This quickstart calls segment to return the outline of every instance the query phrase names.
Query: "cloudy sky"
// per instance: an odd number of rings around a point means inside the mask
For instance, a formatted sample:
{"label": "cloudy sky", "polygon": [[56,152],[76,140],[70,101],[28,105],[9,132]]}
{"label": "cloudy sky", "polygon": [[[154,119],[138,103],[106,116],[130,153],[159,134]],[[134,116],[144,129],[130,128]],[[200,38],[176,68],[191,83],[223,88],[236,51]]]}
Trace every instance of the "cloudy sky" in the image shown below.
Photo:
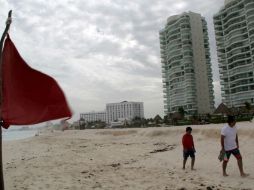
{"label": "cloudy sky", "polygon": [[3,32],[8,11],[13,9],[13,22],[11,26],[10,35],[20,53],[30,66],[54,77],[62,88],[74,113],[73,120],[78,120],[80,112],[99,111],[104,110],[106,103],[125,101],[144,101],[145,117],[153,117],[157,114],[163,115],[163,100],[159,40],[158,31],[164,26],[168,17],[177,14],[189,11],[201,13],[208,22],[213,72],[216,106],[221,101],[219,81],[218,65],[217,61],[212,17],[220,8],[224,4],[224,0],[214,0],[210,1],[198,0],[131,0],[127,1],[121,0],[46,0],[0,0],[0,32]]}

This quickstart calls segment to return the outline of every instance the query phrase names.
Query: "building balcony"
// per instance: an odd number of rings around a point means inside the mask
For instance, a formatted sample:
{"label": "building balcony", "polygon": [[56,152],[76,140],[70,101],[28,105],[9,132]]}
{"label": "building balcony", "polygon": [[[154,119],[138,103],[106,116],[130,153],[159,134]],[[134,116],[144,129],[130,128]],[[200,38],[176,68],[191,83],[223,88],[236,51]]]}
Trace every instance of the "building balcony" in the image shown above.
{"label": "building balcony", "polygon": [[159,40],[162,41],[166,41],[165,34],[166,33],[161,33],[163,34],[159,34]]}
{"label": "building balcony", "polygon": [[227,70],[221,70],[220,68],[219,73],[219,74],[223,75],[227,73]]}
{"label": "building balcony", "polygon": [[254,15],[253,15],[247,19],[248,23],[248,28],[249,26],[253,27],[254,25]]}
{"label": "building balcony", "polygon": [[239,42],[234,42],[231,44],[227,46],[225,46],[225,48],[229,53],[228,49],[230,49],[230,51],[242,48],[249,47],[249,42],[250,41],[246,40],[244,41],[239,44]]}
{"label": "building balcony", "polygon": [[229,28],[235,24],[236,23],[240,23],[246,20],[245,17],[245,15],[239,15],[239,16],[231,18],[227,21],[228,22],[223,24],[224,30]]}
{"label": "building balcony", "polygon": [[244,66],[250,64],[249,62],[248,64],[248,60],[252,59],[251,58],[251,56],[245,56],[243,57],[236,57],[234,61],[233,59],[232,61],[228,59],[228,66],[229,70],[230,68],[233,64],[239,63],[237,64],[242,66],[243,64]]}
{"label": "building balcony", "polygon": [[248,35],[248,31],[244,29],[245,30],[239,30],[241,31],[238,30],[233,33],[232,32],[229,36],[229,34],[225,36],[225,40],[226,39],[225,41],[231,41],[232,39],[238,37],[242,37],[246,35]]}
{"label": "building balcony", "polygon": [[253,2],[249,2],[245,4],[245,8],[247,11],[246,12],[249,10],[254,9],[254,2],[252,1]]}
{"label": "building balcony", "polygon": [[[168,55],[174,55],[172,57],[175,56],[173,57],[178,56],[182,54],[181,50],[183,49],[180,48],[174,48],[176,49],[172,49],[167,52]],[[171,56],[169,57],[170,59],[171,57]]]}
{"label": "building balcony", "polygon": [[164,59],[166,59],[166,55],[165,54],[161,54],[161,58]]}
{"label": "building balcony", "polygon": [[249,8],[251,9],[246,8],[246,14],[247,18],[251,17],[254,13],[254,8]]}
{"label": "building balcony", "polygon": [[[230,56],[227,57],[228,62],[229,60],[234,58],[235,57],[239,56],[240,55],[244,55],[248,53],[250,54],[250,51],[242,52],[241,53],[241,49],[240,51],[234,53]],[[242,59],[248,58],[250,58],[246,56]],[[237,60],[238,60],[238,59],[237,58]]]}
{"label": "building balcony", "polygon": [[[247,27],[245,19],[243,22],[234,24],[235,25],[232,25],[226,29],[224,29],[224,33],[225,35],[229,35],[234,32],[240,30],[248,28]],[[238,24],[242,24],[239,28]]]}

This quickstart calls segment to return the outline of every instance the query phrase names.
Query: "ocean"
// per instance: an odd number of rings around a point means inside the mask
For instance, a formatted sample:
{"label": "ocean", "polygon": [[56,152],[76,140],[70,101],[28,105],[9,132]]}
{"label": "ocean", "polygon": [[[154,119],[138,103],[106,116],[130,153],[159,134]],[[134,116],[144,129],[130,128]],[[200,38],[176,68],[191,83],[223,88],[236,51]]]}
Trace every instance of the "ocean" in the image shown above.
{"label": "ocean", "polygon": [[35,136],[35,135],[37,132],[37,130],[22,130],[24,131],[18,130],[3,130],[2,137],[3,141],[10,141],[24,139]]}

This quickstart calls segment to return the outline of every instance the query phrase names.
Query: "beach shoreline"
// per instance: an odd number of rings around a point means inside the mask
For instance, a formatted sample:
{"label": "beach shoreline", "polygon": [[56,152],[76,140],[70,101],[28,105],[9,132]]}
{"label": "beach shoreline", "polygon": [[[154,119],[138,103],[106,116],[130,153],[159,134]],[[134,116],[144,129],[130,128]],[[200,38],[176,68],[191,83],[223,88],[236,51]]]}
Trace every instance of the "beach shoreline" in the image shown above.
{"label": "beach shoreline", "polygon": [[253,123],[249,122],[240,122],[239,137],[240,148],[243,158],[245,171],[251,175],[247,178],[241,178],[237,166],[235,158],[231,157],[228,167],[229,178],[222,177],[221,168],[221,164],[217,158],[220,150],[220,130],[224,124],[216,124],[193,126],[193,135],[197,152],[196,155],[196,171],[190,171],[190,160],[187,161],[186,170],[182,170],[182,151],[181,138],[185,131],[186,126],[147,128],[121,129],[105,129],[77,130],[45,132],[38,136],[27,139],[7,142],[3,142],[3,154],[5,185],[7,190],[18,190],[22,189],[33,190],[46,189],[50,190],[63,189],[77,190],[84,189],[130,189],[134,190],[147,189],[160,189],[164,190],[175,189],[205,189],[209,188],[216,189],[253,189],[254,169],[253,165],[254,155],[254,150],[249,148],[253,145],[254,130]]}

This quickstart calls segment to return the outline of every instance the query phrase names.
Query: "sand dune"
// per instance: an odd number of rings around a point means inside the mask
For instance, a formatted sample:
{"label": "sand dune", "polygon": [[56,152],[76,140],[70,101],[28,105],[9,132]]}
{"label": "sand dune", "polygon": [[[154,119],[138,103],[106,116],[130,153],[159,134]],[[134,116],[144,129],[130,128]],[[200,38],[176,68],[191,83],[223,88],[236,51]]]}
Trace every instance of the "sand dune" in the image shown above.
{"label": "sand dune", "polygon": [[254,143],[254,123],[246,122],[239,123],[239,135],[240,147],[243,157],[244,167],[247,173],[251,173],[248,178],[241,178],[236,164],[236,160],[232,157],[228,166],[228,172],[230,176],[226,178],[221,176],[221,164],[217,158],[220,148],[220,130],[223,125],[211,125],[193,126],[193,134],[197,150],[196,159],[196,171],[190,171],[190,162],[188,161],[186,170],[182,170],[182,153],[181,138],[185,130],[185,126],[162,128],[122,129],[89,130],[77,131],[69,131],[48,133],[35,137],[29,139],[11,142],[4,142],[3,147],[3,151],[5,182],[6,190],[59,190],[67,189],[72,190],[104,189],[107,190],[142,190],[205,189],[235,190],[244,189],[254,189],[254,168],[253,164],[254,158],[254,150],[252,147]]}

